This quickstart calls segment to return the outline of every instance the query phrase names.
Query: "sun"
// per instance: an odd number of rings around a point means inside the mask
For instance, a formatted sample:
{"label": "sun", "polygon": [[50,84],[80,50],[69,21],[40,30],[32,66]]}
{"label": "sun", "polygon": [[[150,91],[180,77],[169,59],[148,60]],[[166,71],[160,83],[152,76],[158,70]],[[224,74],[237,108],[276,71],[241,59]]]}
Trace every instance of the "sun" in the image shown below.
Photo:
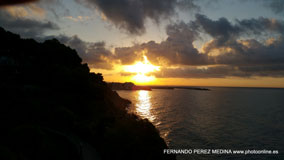
{"label": "sun", "polygon": [[134,64],[135,65],[130,65],[124,66],[124,71],[132,73],[136,73],[136,75],[132,77],[132,80],[136,82],[141,84],[150,82],[155,80],[155,77],[146,75],[152,72],[159,71],[160,69],[160,67],[158,66],[152,65],[148,60],[146,56],[144,54],[143,59],[144,57],[144,61],[139,61]]}

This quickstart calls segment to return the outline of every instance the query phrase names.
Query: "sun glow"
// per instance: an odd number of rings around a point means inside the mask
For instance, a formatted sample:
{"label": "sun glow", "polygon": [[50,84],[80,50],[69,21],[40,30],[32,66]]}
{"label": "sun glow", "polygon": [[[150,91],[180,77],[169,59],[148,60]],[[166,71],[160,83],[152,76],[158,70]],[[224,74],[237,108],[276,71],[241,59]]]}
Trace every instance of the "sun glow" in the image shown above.
{"label": "sun glow", "polygon": [[136,75],[132,77],[132,80],[138,83],[145,83],[150,82],[155,80],[155,78],[156,77],[147,75],[148,74],[152,72],[159,71],[160,69],[160,67],[159,66],[155,66],[150,63],[145,55],[143,56],[144,60],[143,62],[141,61],[137,62],[133,65],[129,65],[124,67],[124,71],[132,73],[136,73]]}
{"label": "sun glow", "polygon": [[147,76],[143,74],[138,74],[132,77],[132,78],[135,82],[142,83],[150,82],[155,80],[155,77],[153,76]]}

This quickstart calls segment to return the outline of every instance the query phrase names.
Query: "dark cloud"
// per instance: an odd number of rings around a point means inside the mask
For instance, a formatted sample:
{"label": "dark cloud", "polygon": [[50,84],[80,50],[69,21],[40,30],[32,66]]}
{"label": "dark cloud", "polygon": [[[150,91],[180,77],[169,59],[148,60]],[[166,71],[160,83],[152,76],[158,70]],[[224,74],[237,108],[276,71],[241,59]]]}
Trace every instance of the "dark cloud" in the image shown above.
{"label": "dark cloud", "polygon": [[147,47],[149,51],[149,57],[153,62],[156,59],[157,62],[159,57],[168,61],[170,65],[180,64],[183,65],[204,65],[209,63],[206,55],[202,54],[199,53],[197,49],[193,46],[193,42],[197,39],[198,35],[199,34],[195,31],[191,29],[190,25],[186,24],[182,21],[181,23],[169,25],[167,26],[166,30],[168,37],[165,41],[163,41],[158,45],[154,45],[150,43],[149,42]]}
{"label": "dark cloud", "polygon": [[38,1],[36,0],[0,0],[0,6],[2,6],[11,5],[25,3]]}
{"label": "dark cloud", "polygon": [[234,25],[225,18],[221,18],[217,20],[212,20],[204,15],[197,14],[195,21],[191,22],[192,27],[195,29],[208,34],[214,39],[204,47],[205,52],[208,52],[213,49],[220,47],[229,47],[234,46],[235,48],[238,46],[236,40],[242,36],[246,36],[247,37],[252,35],[256,36],[260,36],[265,34],[269,34],[276,33],[274,34],[284,35],[284,21],[279,20],[260,17],[256,19],[255,18],[249,19],[239,20],[237,19]]}
{"label": "dark cloud", "polygon": [[106,47],[104,42],[95,42],[97,43],[88,42],[84,41],[77,36],[67,37],[69,36],[60,35],[62,36],[50,37],[44,37],[47,39],[55,38],[59,40],[60,42],[65,44],[65,45],[69,46],[77,51],[79,55],[83,60],[84,63],[88,63],[89,67],[93,68],[102,69],[112,69],[112,64],[108,62],[107,58],[112,57],[112,54],[110,50],[106,49]]}
{"label": "dark cloud", "polygon": [[213,20],[208,18],[207,16],[199,14],[196,14],[196,20],[190,23],[196,29],[201,29],[208,34],[215,38],[228,40],[232,37],[234,38],[238,37],[243,34],[252,34],[259,35],[268,31],[270,32],[274,32],[283,34],[284,30],[284,21],[278,20],[271,18],[265,18],[263,17],[255,18],[240,20],[236,19],[235,24],[233,24],[223,17],[217,20]]}
{"label": "dark cloud", "polygon": [[270,44],[263,44],[255,40],[246,40],[238,41],[234,46],[230,46],[230,49],[226,51],[215,57],[216,63],[218,64],[239,65],[261,65],[284,64],[284,45],[283,36],[282,38],[276,39]]}
{"label": "dark cloud", "polygon": [[[203,15],[196,15],[196,21],[192,22],[192,25],[196,28],[203,31],[211,36],[212,36],[213,40],[207,43],[203,48],[205,53],[208,54],[213,51],[219,50],[220,55],[213,57],[211,56],[214,60],[216,64],[232,64],[236,65],[247,64],[267,64],[284,63],[284,59],[283,49],[284,43],[283,39],[284,29],[284,22],[279,20],[274,19],[270,19],[261,17],[257,19],[251,18],[253,19],[238,20],[233,24],[223,17],[216,21],[210,19]],[[240,40],[241,36],[247,36],[251,35],[262,36],[265,34],[273,35],[270,33],[275,33],[279,38],[274,37],[270,44],[264,44],[260,42],[256,39]]]}
{"label": "dark cloud", "polygon": [[223,78],[234,75],[234,76],[239,75],[241,74],[239,73],[238,73],[237,69],[231,66],[216,66],[214,67],[203,68],[195,67],[190,67],[170,68],[161,68],[161,71],[154,74],[156,77],[161,78]]}
{"label": "dark cloud", "polygon": [[136,52],[139,52],[143,50],[140,45],[135,45],[137,46],[129,47],[119,47],[115,48],[115,55],[113,57],[114,59],[119,60],[121,64],[125,65],[129,65],[133,63],[137,60],[139,60],[140,57],[141,59],[141,55],[140,55]]}
{"label": "dark cloud", "polygon": [[259,35],[268,31],[278,33],[283,35],[284,33],[284,21],[277,20],[272,18],[268,18],[260,17],[256,19],[255,18],[242,20],[236,20],[238,26],[242,29],[242,33],[246,33],[244,34],[250,33]]}
{"label": "dark cloud", "polygon": [[0,26],[8,30],[21,35],[21,36],[30,38],[34,38],[42,36],[46,31],[53,30],[58,30],[59,28],[60,27],[56,24],[52,22],[48,21],[41,21],[33,19],[29,19],[25,17],[20,17],[12,16],[11,14],[4,10],[1,10],[0,13]]}
{"label": "dark cloud", "polygon": [[267,6],[272,9],[273,12],[277,14],[283,13],[284,9],[284,1],[282,0],[272,0],[266,1],[268,0],[263,0],[266,5]]}
{"label": "dark cloud", "polygon": [[141,34],[145,32],[145,22],[147,18],[159,23],[161,18],[167,18],[175,14],[176,7],[185,7],[189,9],[197,7],[193,2],[193,0],[77,0],[77,2],[83,3],[87,4],[87,6],[92,8],[97,9],[111,22],[117,27],[121,29],[125,29],[127,31],[132,34]]}
{"label": "dark cloud", "polygon": [[196,19],[192,24],[195,28],[199,26],[199,28],[201,27],[204,31],[205,32],[215,38],[222,39],[220,40],[224,41],[228,40],[231,37],[238,34],[240,32],[240,28],[237,26],[232,25],[227,19],[223,17],[215,21],[210,19],[204,15],[198,14],[196,14]]}
{"label": "dark cloud", "polygon": [[238,67],[239,71],[245,73],[250,76],[261,76],[278,77],[283,77],[284,75],[284,64],[274,64],[272,65],[265,65],[247,66],[242,66]]}

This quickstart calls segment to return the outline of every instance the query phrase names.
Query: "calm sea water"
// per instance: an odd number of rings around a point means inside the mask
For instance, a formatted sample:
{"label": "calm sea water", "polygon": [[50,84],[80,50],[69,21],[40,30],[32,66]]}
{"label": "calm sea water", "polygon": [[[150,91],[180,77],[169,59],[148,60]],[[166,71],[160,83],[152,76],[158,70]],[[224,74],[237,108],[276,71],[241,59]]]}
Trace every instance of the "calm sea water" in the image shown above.
{"label": "calm sea water", "polygon": [[118,91],[119,95],[132,101],[129,112],[134,112],[143,118],[149,119],[159,130],[161,135],[166,141],[170,148],[175,149],[196,149],[225,149],[226,151],[243,150],[276,150],[280,153],[276,155],[268,154],[251,154],[245,155],[241,154],[212,154],[212,150],[210,154],[196,154],[177,155],[178,160],[195,159],[279,159],[284,160],[284,89],[267,89],[245,88],[210,88],[211,91],[176,89],[172,90],[158,89],[150,91]]}

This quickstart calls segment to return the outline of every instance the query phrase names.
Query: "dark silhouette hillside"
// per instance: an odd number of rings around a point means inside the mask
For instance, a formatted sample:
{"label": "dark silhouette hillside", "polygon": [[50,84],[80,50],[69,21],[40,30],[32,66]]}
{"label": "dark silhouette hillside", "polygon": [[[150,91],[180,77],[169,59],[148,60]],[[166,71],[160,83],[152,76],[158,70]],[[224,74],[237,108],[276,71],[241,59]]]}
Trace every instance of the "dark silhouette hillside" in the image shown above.
{"label": "dark silhouette hillside", "polygon": [[79,160],[96,159],[109,160],[120,159],[143,160],[176,159],[173,157],[163,154],[163,149],[168,148],[155,127],[147,120],[143,120],[132,114],[128,114],[125,109],[130,102],[119,97],[117,93],[111,90],[103,80],[102,74],[90,73],[87,64],[82,64],[81,58],[77,55],[76,51],[62,44],[55,39],[49,40],[39,43],[32,39],[22,39],[17,35],[0,28],[0,99],[0,124],[1,128],[0,137],[0,159],[11,160]]}

